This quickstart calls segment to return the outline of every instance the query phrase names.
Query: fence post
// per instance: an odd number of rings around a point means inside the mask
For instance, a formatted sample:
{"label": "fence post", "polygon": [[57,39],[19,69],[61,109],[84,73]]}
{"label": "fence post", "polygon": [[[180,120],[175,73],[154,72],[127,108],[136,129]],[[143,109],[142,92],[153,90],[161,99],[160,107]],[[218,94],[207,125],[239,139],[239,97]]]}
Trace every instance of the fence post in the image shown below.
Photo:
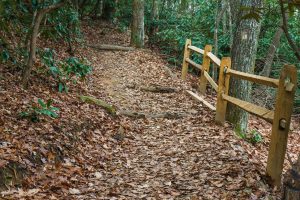
{"label": "fence post", "polygon": [[188,49],[188,45],[189,46],[191,45],[191,41],[192,40],[188,39],[186,41],[184,52],[184,54],[182,68],[182,74],[181,78],[184,80],[186,80],[186,78],[188,71],[188,62],[187,64],[186,59],[190,57],[190,49]]}
{"label": "fence post", "polygon": [[200,94],[205,95],[206,92],[207,80],[204,75],[204,71],[209,72],[210,64],[210,59],[207,55],[208,53],[212,51],[212,46],[210,45],[206,45],[204,50],[203,59],[203,65],[202,63],[203,69],[202,67],[201,73],[199,85],[199,90]]}
{"label": "fence post", "polygon": [[231,68],[231,58],[229,57],[223,57],[221,61],[219,74],[218,87],[217,98],[216,115],[215,119],[217,123],[224,124],[225,120],[226,111],[227,107],[227,101],[222,98],[222,94],[227,94],[228,96],[230,75],[226,74],[226,70]]}
{"label": "fence post", "polygon": [[283,166],[287,145],[289,128],[290,128],[291,117],[293,110],[293,103],[296,89],[297,85],[297,71],[295,66],[290,66],[286,65],[281,72],[277,94],[276,101],[275,110],[272,128],[272,132],[269,150],[267,165],[267,174],[271,179],[273,184],[280,187],[281,183],[281,177]]}

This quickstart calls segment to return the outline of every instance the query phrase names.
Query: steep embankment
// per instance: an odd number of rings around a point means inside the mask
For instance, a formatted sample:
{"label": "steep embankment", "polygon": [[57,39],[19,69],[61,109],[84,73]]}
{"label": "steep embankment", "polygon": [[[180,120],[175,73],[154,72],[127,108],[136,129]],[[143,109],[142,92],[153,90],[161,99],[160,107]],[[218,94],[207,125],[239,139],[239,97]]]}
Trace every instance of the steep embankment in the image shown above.
{"label": "steep embankment", "polygon": [[[38,74],[34,74],[30,89],[24,90],[18,86],[17,81],[14,77],[17,72],[7,67],[1,68],[1,100],[0,113],[2,122],[0,140],[0,162],[2,181],[0,186],[7,189],[11,188],[10,183],[22,185],[22,190],[14,190],[1,192],[5,199],[14,199],[24,197],[32,199],[159,199],[259,199],[276,196],[266,183],[263,177],[265,169],[270,126],[255,118],[251,119],[251,129],[257,129],[264,135],[264,141],[254,146],[237,137],[229,124],[218,126],[214,121],[214,113],[202,105],[192,100],[184,91],[197,81],[195,77],[190,76],[186,83],[179,79],[180,72],[174,69],[172,74],[166,69],[167,63],[156,53],[146,49],[126,52],[100,51],[85,47],[78,50],[78,54],[88,58],[94,66],[93,74],[85,81],[71,87],[69,93],[59,93],[54,90],[50,81]],[[39,98],[46,99],[50,97],[54,100],[54,105],[60,108],[60,117],[54,120],[46,118],[37,124],[17,118],[17,114],[27,107],[30,102]],[[129,37],[104,24],[100,26],[85,26],[86,43],[93,44],[106,43],[128,45]],[[142,113],[146,116],[131,117],[120,115],[114,117],[95,105],[82,103],[77,94],[92,96],[113,104],[119,112],[125,113],[132,112]],[[300,137],[299,129],[294,128],[290,136],[289,149],[290,155],[295,158],[300,149],[298,142]],[[171,88],[176,92],[166,93],[155,93],[144,90],[152,85]],[[65,57],[65,47],[56,46],[58,56]],[[205,97],[208,101],[214,102],[213,95]],[[11,169],[11,173],[5,173],[3,169]],[[55,47],[55,43],[46,45]]]}

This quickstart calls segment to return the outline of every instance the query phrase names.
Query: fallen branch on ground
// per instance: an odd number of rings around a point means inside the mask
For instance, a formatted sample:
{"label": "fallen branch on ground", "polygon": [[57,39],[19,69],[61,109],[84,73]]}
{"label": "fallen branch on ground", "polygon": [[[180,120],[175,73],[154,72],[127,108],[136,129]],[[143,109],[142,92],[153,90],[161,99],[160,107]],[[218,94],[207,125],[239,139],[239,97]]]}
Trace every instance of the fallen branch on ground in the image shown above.
{"label": "fallen branch on ground", "polygon": [[132,47],[127,47],[115,45],[109,45],[105,44],[101,45],[91,45],[87,44],[87,46],[98,50],[102,50],[117,51],[131,51],[136,49]]}
{"label": "fallen branch on ground", "polygon": [[177,90],[173,88],[168,87],[154,86],[150,86],[148,87],[141,87],[140,89],[143,91],[158,93],[172,93],[177,92]]}
{"label": "fallen branch on ground", "polygon": [[91,104],[94,104],[99,106],[103,108],[109,113],[113,115],[116,115],[116,110],[114,106],[109,104],[102,100],[94,98],[95,97],[87,96],[82,96],[81,94],[80,98],[83,102]]}
{"label": "fallen branch on ground", "polygon": [[102,100],[89,96],[79,96],[82,101],[86,103],[93,104],[97,105],[103,108],[109,113],[113,115],[125,116],[138,119],[143,118],[152,118],[159,119],[157,118],[176,119],[182,118],[184,117],[189,116],[190,113],[169,112],[155,113],[150,113],[138,112],[127,110],[122,110],[117,112],[116,108],[114,106],[107,103]]}

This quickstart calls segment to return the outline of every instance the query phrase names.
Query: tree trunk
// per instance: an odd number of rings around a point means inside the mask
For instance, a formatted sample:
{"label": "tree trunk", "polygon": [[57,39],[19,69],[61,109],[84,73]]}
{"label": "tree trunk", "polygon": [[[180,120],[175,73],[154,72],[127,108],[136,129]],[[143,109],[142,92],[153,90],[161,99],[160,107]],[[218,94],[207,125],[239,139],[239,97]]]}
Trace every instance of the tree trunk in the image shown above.
{"label": "tree trunk", "polygon": [[104,20],[113,21],[113,17],[114,17],[115,10],[114,5],[115,7],[115,1],[112,2],[112,0],[103,0],[103,4],[102,17]]}
{"label": "tree trunk", "polygon": [[82,0],[79,5],[79,12],[80,10],[79,14],[81,19],[83,19],[84,15],[84,7],[90,2],[87,0]]}
{"label": "tree trunk", "polygon": [[286,174],[283,183],[283,195],[282,199],[285,200],[299,200],[300,198],[300,156],[299,154],[298,160]]}
{"label": "tree trunk", "polygon": [[131,31],[131,45],[135,47],[140,48],[144,47],[144,0],[133,0],[133,15]]}
{"label": "tree trunk", "polygon": [[282,21],[281,24],[278,28],[273,38],[272,42],[269,47],[267,55],[265,59],[265,62],[264,67],[260,74],[262,76],[264,76],[269,77],[271,73],[272,65],[276,51],[280,44],[280,40],[283,33],[282,25]]}
{"label": "tree trunk", "polygon": [[94,18],[97,18],[99,13],[101,2],[101,0],[97,0],[97,1],[93,9],[90,14],[91,16],[92,14]]}
{"label": "tree trunk", "polygon": [[105,0],[100,0],[99,12],[99,16],[102,17],[103,11],[103,1]]}
{"label": "tree trunk", "polygon": [[[225,7],[222,7],[222,5],[223,5],[221,0],[219,0],[217,3],[215,18],[214,31],[214,53],[217,57],[218,55],[218,31],[220,23],[221,20],[223,16],[226,9],[226,4],[224,5]],[[213,66],[213,78],[216,82],[217,78],[217,69],[218,67],[215,63]],[[220,3],[221,5],[221,7],[219,5]]]}
{"label": "tree trunk", "polygon": [[[254,69],[257,50],[258,42],[258,38],[260,31],[260,22],[258,22],[254,19],[242,19],[243,15],[248,14],[239,7],[239,12],[236,24],[236,27],[234,37],[234,41],[231,54],[232,60],[232,64],[231,68],[240,71],[249,73],[253,73]],[[243,133],[247,132],[248,118],[248,114],[244,111],[229,103],[228,108],[227,118],[235,127],[236,131]],[[232,96],[249,102],[250,98],[252,84],[248,81],[232,78],[231,79],[230,88],[229,92],[231,97]],[[240,0],[240,2],[237,1],[242,7],[261,8],[264,0]]]}
{"label": "tree trunk", "polygon": [[242,0],[228,0],[228,2],[230,9],[231,12],[229,13],[231,17],[232,21],[233,26],[234,25],[236,21],[237,22],[239,20],[239,16],[241,11],[241,8]]}
{"label": "tree trunk", "polygon": [[115,24],[118,24],[119,19],[118,18],[116,14],[117,13],[119,12],[119,7],[118,6],[119,0],[114,0],[114,8],[112,14],[113,18],[112,22]]}
{"label": "tree trunk", "polygon": [[158,6],[158,0],[152,0],[152,5],[151,20],[152,24],[151,22],[150,33],[150,37],[155,35],[157,31],[157,26],[156,24],[159,17]]}
{"label": "tree trunk", "polygon": [[27,63],[27,66],[25,67],[23,76],[22,83],[24,87],[27,87],[28,82],[32,67],[34,63],[36,56],[36,44],[39,28],[41,21],[43,17],[42,13],[39,12],[36,17],[35,22],[32,33],[30,41],[29,55]]}
{"label": "tree trunk", "polygon": [[64,5],[64,2],[60,2],[60,3],[55,4],[41,10],[37,12],[36,17],[35,15],[35,20],[31,36],[30,40],[30,44],[29,55],[26,66],[25,66],[22,79],[22,83],[25,88],[27,87],[31,71],[32,68],[34,64],[36,56],[36,44],[39,31],[40,24],[42,20],[46,13],[47,13]]}
{"label": "tree trunk", "polygon": [[231,6],[229,2],[227,2],[227,8],[228,22],[228,26],[230,38],[230,42],[229,46],[231,50],[232,49],[233,41],[233,22],[231,12],[232,14],[231,10],[232,10]]}
{"label": "tree trunk", "polygon": [[[222,21],[222,25],[223,33],[227,33],[228,32],[227,28],[227,24],[228,18],[227,20],[227,15],[226,11],[227,13],[227,8],[225,9],[225,13],[223,14]],[[223,8],[228,6],[228,2],[224,0],[223,0],[221,6],[222,4],[222,8]]]}

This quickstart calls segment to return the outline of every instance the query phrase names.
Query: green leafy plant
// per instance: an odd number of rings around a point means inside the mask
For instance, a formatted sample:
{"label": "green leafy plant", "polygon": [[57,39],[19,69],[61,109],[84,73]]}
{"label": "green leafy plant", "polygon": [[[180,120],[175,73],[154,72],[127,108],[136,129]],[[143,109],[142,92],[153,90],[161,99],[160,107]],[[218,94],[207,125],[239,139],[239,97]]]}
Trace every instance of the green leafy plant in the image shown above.
{"label": "green leafy plant", "polygon": [[0,59],[1,58],[0,60],[3,62],[7,62],[10,57],[9,52],[8,53],[7,49],[4,49],[1,53]]}
{"label": "green leafy plant", "polygon": [[48,19],[48,23],[52,25],[44,29],[44,35],[50,37],[54,39],[59,39],[61,38],[67,42],[69,47],[68,51],[72,56],[75,52],[75,48],[74,44],[78,42],[81,43],[83,38],[81,33],[80,26],[79,14],[75,7],[71,4],[69,5],[71,6],[66,6],[62,8],[57,10],[49,15]]}
{"label": "green leafy plant", "polygon": [[89,64],[88,66],[87,60],[83,59],[81,59],[81,60],[75,57],[71,57],[67,59],[62,66],[64,71],[68,76],[74,74],[78,77],[83,78],[85,78],[87,74],[89,74],[92,70],[92,68]]}
{"label": "green leafy plant", "polygon": [[48,75],[53,77],[57,82],[58,91],[61,92],[68,92],[68,89],[67,82],[71,80],[75,83],[77,81],[72,76],[76,75],[75,76],[83,79],[92,71],[92,67],[90,66],[88,61],[85,59],[80,59],[76,57],[71,57],[63,61],[58,62],[55,58],[55,53],[53,50],[49,49],[45,49],[45,51],[41,53],[41,58],[42,62],[46,68],[46,72]]}
{"label": "green leafy plant", "polygon": [[49,75],[53,76],[54,78],[58,78],[62,75],[62,71],[61,70],[57,64],[57,63],[54,57],[55,51],[48,48],[47,48],[42,52],[41,59],[43,64],[47,67],[48,67],[48,71],[47,71]]}
{"label": "green leafy plant", "polygon": [[248,140],[250,143],[254,144],[259,143],[263,141],[263,136],[256,130],[252,130],[249,135]]}
{"label": "green leafy plant", "polygon": [[49,49],[45,49],[44,53],[43,51],[41,57],[42,62],[47,69],[46,70],[48,75],[53,77],[57,82],[59,92],[67,92],[68,90],[67,83],[66,85],[67,78],[57,62],[54,57],[55,53],[53,50]]}
{"label": "green leafy plant", "polygon": [[28,110],[24,111],[19,114],[21,118],[25,118],[29,119],[33,122],[39,122],[40,120],[40,116],[42,115],[47,116],[51,118],[57,118],[58,116],[57,112],[59,111],[59,108],[51,106],[53,101],[54,100],[50,99],[46,102],[45,103],[42,99],[38,99],[38,106],[34,105],[29,108]]}
{"label": "green leafy plant", "polygon": [[235,130],[235,133],[242,139],[252,144],[256,144],[261,142],[263,141],[263,137],[257,130],[253,130],[249,133],[245,133],[237,130]]}

